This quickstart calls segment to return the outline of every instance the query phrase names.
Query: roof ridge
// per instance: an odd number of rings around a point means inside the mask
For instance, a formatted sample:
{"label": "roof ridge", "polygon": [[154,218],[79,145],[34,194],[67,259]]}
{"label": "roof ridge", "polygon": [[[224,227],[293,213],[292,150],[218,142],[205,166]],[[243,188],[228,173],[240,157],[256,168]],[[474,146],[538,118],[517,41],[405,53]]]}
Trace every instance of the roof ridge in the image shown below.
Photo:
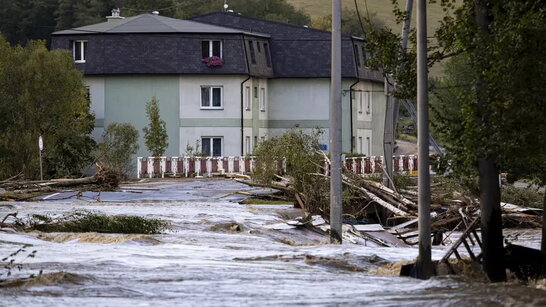
{"label": "roof ridge", "polygon": [[162,20],[165,18],[179,20],[181,19],[171,18],[169,17],[152,14],[146,13],[147,14],[142,14],[137,16],[149,16],[151,17],[165,26],[171,29],[176,32],[179,30],[169,25]]}
{"label": "roof ridge", "polygon": [[308,27],[310,26],[304,26],[278,21],[255,17],[251,16],[244,15],[240,13],[233,12],[215,11],[216,12],[212,12],[195,16],[194,16],[187,18],[192,20],[195,18],[205,17],[206,16],[218,14],[227,15],[233,15],[237,17],[240,17],[248,19],[268,22],[298,28],[303,28],[314,31],[319,32],[328,33],[332,33],[329,31],[324,30]]}
{"label": "roof ridge", "polygon": [[105,33],[108,31],[118,27],[119,26],[124,25],[129,22],[134,20],[138,18],[135,18],[140,16],[141,15],[137,15],[128,17],[125,18],[120,20],[114,21],[105,21],[101,23],[97,23],[100,24],[105,24],[112,23],[112,27],[107,30],[101,31],[103,32],[97,31],[93,31],[82,29],[87,27],[96,26],[98,24],[93,24],[83,26],[75,28],[65,29],[68,30],[88,31],[96,33]]}
{"label": "roof ridge", "polygon": [[[292,27],[297,28],[304,28],[316,32],[327,33],[331,34],[331,31],[328,31],[314,28],[307,26],[303,26],[284,22],[255,17],[251,16],[244,15],[240,13],[232,12],[217,11],[195,16],[190,17],[186,20],[192,20],[195,18],[205,17],[211,15],[235,15],[236,17],[240,17],[252,20],[263,21]],[[346,34],[342,34],[342,37],[356,38],[357,39],[366,40],[363,38]],[[202,22],[204,21],[199,21]],[[204,22],[207,23],[209,22]]]}

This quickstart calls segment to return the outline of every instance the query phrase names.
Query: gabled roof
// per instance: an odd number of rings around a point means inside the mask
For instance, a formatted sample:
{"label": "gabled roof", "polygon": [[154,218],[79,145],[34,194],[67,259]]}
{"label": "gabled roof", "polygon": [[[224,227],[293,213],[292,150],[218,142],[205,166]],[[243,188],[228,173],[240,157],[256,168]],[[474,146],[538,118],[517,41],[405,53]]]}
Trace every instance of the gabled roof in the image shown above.
{"label": "gabled roof", "polygon": [[152,14],[144,14],[126,18],[71,29],[54,32],[53,35],[95,34],[99,34],[104,33],[108,34],[145,33],[199,33],[222,34],[244,34],[265,37],[269,37],[269,35],[258,33],[252,33],[238,29],[231,28],[203,23],[197,21],[176,19]]}

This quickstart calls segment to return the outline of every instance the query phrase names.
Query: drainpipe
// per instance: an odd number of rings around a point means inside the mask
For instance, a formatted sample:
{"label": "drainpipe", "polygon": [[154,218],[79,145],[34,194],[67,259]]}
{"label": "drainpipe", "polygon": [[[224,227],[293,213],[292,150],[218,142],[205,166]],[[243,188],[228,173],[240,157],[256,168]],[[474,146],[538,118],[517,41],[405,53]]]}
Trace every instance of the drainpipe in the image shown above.
{"label": "drainpipe", "polygon": [[244,83],[248,81],[251,77],[250,73],[246,46],[246,40],[244,34],[242,40],[244,52],[247,75],[247,78],[243,81],[242,81],[240,86],[241,100],[241,112],[240,110],[241,116],[240,120],[241,132],[241,156],[245,155],[244,154]]}
{"label": "drainpipe", "polygon": [[[353,107],[353,87],[359,83],[360,81],[359,71],[359,67],[356,67],[356,71],[357,81],[351,85],[349,89],[350,95],[350,125],[351,129],[350,130],[350,141],[351,145],[350,152],[354,153],[355,142],[354,138]],[[356,57],[358,57],[358,53],[355,53],[355,47],[354,49],[355,41],[353,37],[351,37],[351,49],[353,50],[353,54],[355,58],[355,65],[356,63]]]}
{"label": "drainpipe", "polygon": [[354,136],[353,116],[353,87],[359,83],[360,81],[358,78],[357,81],[351,85],[349,89],[350,97],[350,128],[351,126],[350,133],[350,141],[351,145],[350,152],[353,153],[354,153],[354,148],[355,146],[354,141],[355,143]]}

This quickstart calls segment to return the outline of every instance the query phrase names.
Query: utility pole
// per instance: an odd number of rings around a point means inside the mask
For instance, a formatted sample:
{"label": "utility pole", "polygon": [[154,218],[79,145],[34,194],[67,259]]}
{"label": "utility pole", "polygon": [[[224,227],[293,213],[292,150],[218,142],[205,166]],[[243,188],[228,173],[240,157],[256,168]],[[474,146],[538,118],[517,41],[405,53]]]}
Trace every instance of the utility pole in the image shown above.
{"label": "utility pole", "polygon": [[330,127],[329,131],[331,160],[330,183],[330,239],[331,243],[342,243],[342,191],[341,156],[341,122],[342,118],[341,89],[341,0],[332,0],[332,28],[331,73],[330,104]]}
{"label": "utility pole", "polygon": [[424,279],[428,279],[433,275],[433,271],[431,259],[431,235],[430,212],[430,183],[429,160],[429,135],[427,73],[427,44],[426,21],[426,0],[417,0],[417,74],[418,136],[418,164],[419,168],[418,177],[418,217],[419,239],[419,254],[416,264],[416,268],[417,278]]}

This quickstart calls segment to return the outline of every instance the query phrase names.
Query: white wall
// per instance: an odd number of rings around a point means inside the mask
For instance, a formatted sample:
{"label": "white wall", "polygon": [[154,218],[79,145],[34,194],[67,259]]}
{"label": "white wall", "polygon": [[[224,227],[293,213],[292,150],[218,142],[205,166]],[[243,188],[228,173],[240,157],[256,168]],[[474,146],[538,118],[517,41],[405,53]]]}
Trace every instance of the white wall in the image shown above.
{"label": "white wall", "polygon": [[329,116],[329,79],[273,79],[269,81],[269,109],[269,120],[328,120]]}
{"label": "white wall", "polygon": [[[240,118],[241,106],[240,84],[246,78],[243,76],[219,76],[183,75],[180,78],[180,118]],[[223,109],[201,109],[201,85],[219,86],[223,86]]]}

